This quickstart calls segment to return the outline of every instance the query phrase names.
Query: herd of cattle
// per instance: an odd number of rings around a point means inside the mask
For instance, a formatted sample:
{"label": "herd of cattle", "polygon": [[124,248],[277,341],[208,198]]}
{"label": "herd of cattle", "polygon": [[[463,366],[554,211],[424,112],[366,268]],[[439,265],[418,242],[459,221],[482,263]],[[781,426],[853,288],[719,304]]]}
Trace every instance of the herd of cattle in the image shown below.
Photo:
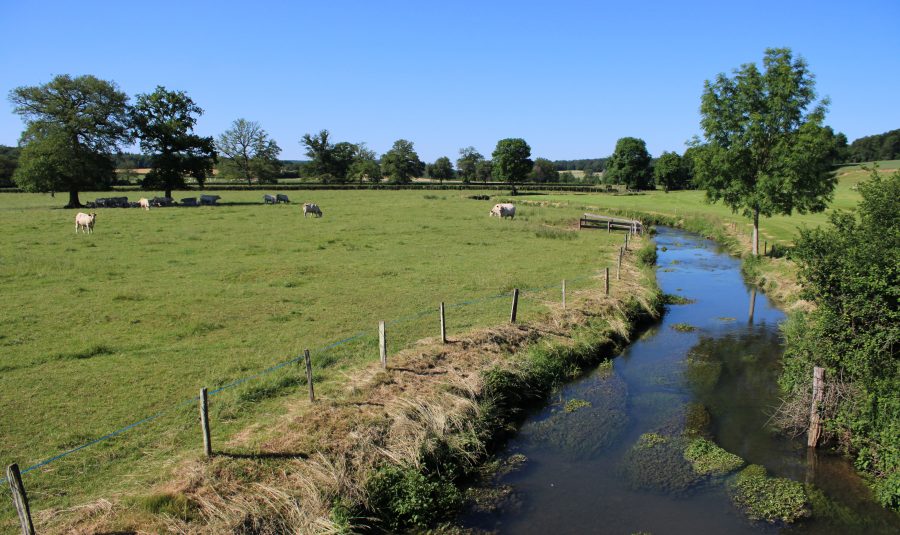
{"label": "herd of cattle", "polygon": [[[152,199],[142,198],[135,202],[129,202],[127,197],[113,197],[109,198],[98,198],[93,202],[89,202],[86,206],[90,208],[105,207],[134,207],[149,210],[151,206],[158,207],[177,206],[176,201],[170,197],[156,197]],[[75,232],[92,233],[96,219],[97,214],[79,212],[75,218]],[[201,195],[198,202],[197,198],[185,198],[181,200],[181,206],[216,206],[221,197],[217,195]],[[516,208],[512,203],[499,203],[494,205],[489,213],[491,217],[496,216],[502,219],[507,218],[514,219]],[[322,217],[323,213],[320,207],[315,203],[304,203],[302,207],[304,218],[311,214],[315,217]],[[264,204],[290,203],[288,196],[283,194],[271,195],[267,194],[263,196]]]}

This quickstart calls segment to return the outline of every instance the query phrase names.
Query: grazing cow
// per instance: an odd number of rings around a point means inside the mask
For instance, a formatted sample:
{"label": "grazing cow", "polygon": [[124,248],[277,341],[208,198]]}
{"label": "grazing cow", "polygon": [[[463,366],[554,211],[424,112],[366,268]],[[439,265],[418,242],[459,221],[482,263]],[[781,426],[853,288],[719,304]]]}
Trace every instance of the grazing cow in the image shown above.
{"label": "grazing cow", "polygon": [[263,195],[264,203],[265,204],[276,204],[276,197],[273,196],[268,194]]}
{"label": "grazing cow", "polygon": [[285,203],[290,203],[290,201],[287,195],[285,194],[277,194],[276,198],[276,202]]}
{"label": "grazing cow", "polygon": [[494,205],[489,214],[491,216],[496,216],[502,219],[507,217],[511,218],[511,219],[515,217],[515,205],[508,203],[499,203]]}
{"label": "grazing cow", "polygon": [[143,209],[148,210],[150,209],[150,204],[149,200],[145,198],[141,198],[138,202],[139,206]]}
{"label": "grazing cow", "polygon": [[322,217],[323,215],[321,210],[317,204],[313,203],[303,203],[303,209],[304,217],[311,213],[317,217]]}
{"label": "grazing cow", "polygon": [[198,206],[197,199],[195,198],[183,198],[180,203],[184,206]]}
{"label": "grazing cow", "polygon": [[76,231],[76,235],[80,229],[85,233],[92,233],[95,222],[96,216],[98,214],[94,213],[88,214],[79,212],[75,217]]}
{"label": "grazing cow", "polygon": [[214,206],[221,197],[217,195],[200,195],[200,205],[209,205]]}

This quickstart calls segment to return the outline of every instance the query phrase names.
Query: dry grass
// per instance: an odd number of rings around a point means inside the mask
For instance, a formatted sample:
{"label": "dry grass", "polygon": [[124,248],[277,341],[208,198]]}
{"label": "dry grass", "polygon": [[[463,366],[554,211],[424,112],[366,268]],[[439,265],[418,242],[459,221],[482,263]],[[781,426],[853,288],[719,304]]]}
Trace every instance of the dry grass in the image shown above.
{"label": "dry grass", "polygon": [[45,512],[38,519],[41,533],[86,533],[102,531],[121,531],[184,533],[340,533],[343,527],[331,517],[334,502],[367,505],[366,481],[376,467],[387,463],[416,468],[433,448],[448,444],[457,451],[468,451],[471,464],[479,461],[482,452],[465,447],[478,413],[483,371],[495,367],[516,367],[516,353],[528,345],[552,342],[570,345],[572,329],[600,316],[609,324],[611,333],[627,336],[630,324],[624,314],[624,302],[637,296],[649,308],[652,291],[646,283],[646,273],[636,266],[634,252],[627,253],[621,280],[613,284],[613,296],[602,295],[602,280],[591,289],[571,294],[567,311],[556,305],[543,320],[526,324],[509,324],[473,331],[443,344],[433,339],[421,340],[412,348],[390,356],[387,371],[375,364],[348,374],[343,388],[324,393],[314,404],[295,399],[285,405],[284,415],[271,429],[247,428],[232,437],[228,448],[255,447],[253,455],[217,455],[210,460],[198,459],[185,461],[175,468],[169,482],[151,490],[153,494],[184,497],[191,508],[188,515],[155,514],[134,505],[134,497],[115,497],[78,508]]}

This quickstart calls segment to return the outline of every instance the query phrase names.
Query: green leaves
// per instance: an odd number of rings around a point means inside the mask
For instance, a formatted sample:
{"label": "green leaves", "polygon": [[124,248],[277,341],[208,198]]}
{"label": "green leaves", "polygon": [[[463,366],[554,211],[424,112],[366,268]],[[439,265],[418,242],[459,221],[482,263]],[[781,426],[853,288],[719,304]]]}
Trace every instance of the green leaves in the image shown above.
{"label": "green leaves", "polygon": [[392,181],[399,183],[407,183],[411,181],[411,178],[420,174],[424,171],[424,164],[420,161],[418,156],[413,147],[413,143],[403,139],[399,139],[393,143],[392,149],[383,155],[381,163],[382,168],[382,172],[390,177]]}
{"label": "green leaves", "polygon": [[625,183],[628,189],[652,189],[652,180],[651,157],[647,150],[644,140],[631,137],[626,137],[618,140],[614,152],[607,163],[606,180],[612,183]]}
{"label": "green leaves", "polygon": [[507,138],[499,141],[492,155],[493,163],[493,177],[498,180],[509,182],[513,186],[524,181],[528,174],[532,170],[533,164],[530,159],[531,149],[524,139],[518,138]]}

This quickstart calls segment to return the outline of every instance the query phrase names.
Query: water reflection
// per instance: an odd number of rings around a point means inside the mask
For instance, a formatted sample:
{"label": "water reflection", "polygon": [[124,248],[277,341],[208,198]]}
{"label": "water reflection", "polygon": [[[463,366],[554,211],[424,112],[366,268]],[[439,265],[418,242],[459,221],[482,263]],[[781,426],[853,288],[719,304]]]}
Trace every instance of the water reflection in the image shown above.
{"label": "water reflection", "polygon": [[[659,284],[665,292],[694,300],[691,304],[672,306],[660,323],[646,332],[609,366],[564,387],[549,405],[531,416],[504,453],[528,457],[522,468],[500,477],[496,484],[511,487],[507,500],[494,511],[471,512],[460,519],[464,526],[503,533],[766,533],[788,528],[750,521],[729,502],[724,478],[714,475],[698,476],[682,456],[685,437],[704,436],[750,463],[763,465],[772,474],[815,485],[809,488],[815,518],[790,527],[790,531],[817,533],[900,533],[899,517],[879,507],[845,461],[815,452],[810,459],[803,444],[774,435],[767,422],[778,401],[777,380],[782,344],[778,326],[784,315],[742,281],[738,261],[719,250],[713,242],[665,228],[656,236],[659,249]],[[690,325],[694,330],[675,330],[672,325]],[[738,321],[747,311],[749,298],[749,322]]]}

